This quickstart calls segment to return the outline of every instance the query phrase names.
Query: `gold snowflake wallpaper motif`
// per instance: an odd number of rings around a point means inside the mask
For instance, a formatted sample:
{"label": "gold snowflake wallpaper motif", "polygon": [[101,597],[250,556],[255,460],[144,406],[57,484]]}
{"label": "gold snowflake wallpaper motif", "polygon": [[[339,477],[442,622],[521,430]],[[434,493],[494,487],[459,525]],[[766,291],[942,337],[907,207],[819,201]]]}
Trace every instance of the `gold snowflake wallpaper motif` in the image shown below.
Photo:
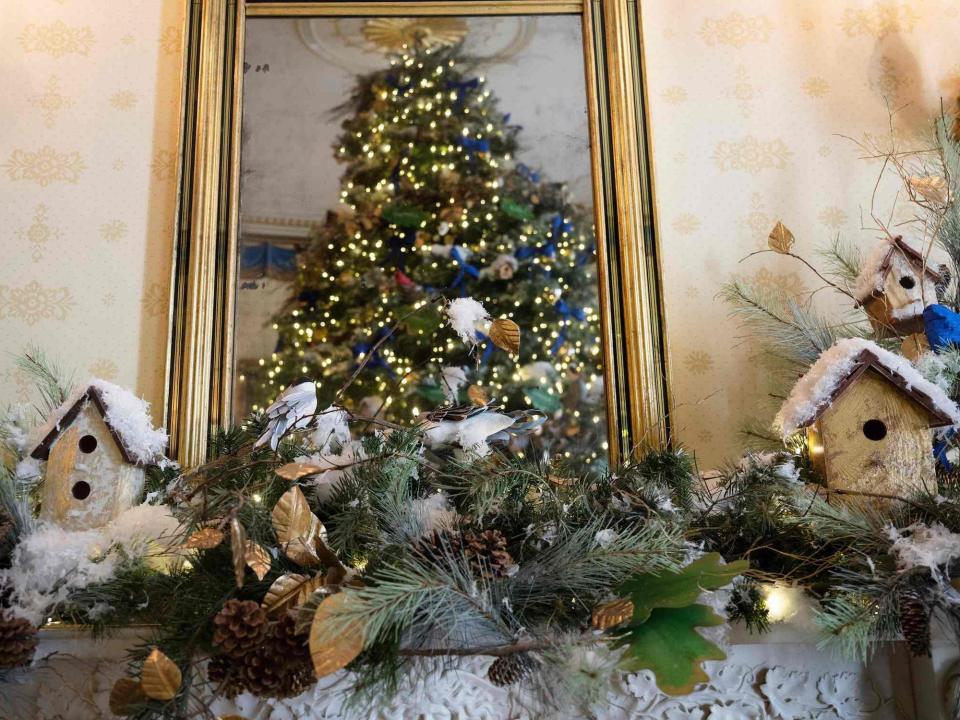
{"label": "gold snowflake wallpaper motif", "polygon": [[793,153],[782,139],[760,140],[751,134],[739,140],[723,140],[717,143],[712,158],[720,171],[744,171],[754,175],[768,169],[782,170],[787,166]]}
{"label": "gold snowflake wallpaper motif", "polygon": [[51,225],[49,221],[49,208],[43,203],[37,204],[31,224],[17,231],[17,236],[31,246],[30,251],[32,260],[37,263],[44,258],[44,251],[48,244],[58,241],[63,236],[60,228]]}
{"label": "gold snowflake wallpaper motif", "polygon": [[65,287],[43,287],[35,280],[21,287],[11,287],[0,284],[0,320],[9,319],[19,320],[31,326],[43,320],[65,320],[75,302],[69,289]]}
{"label": "gold snowflake wallpaper motif", "polygon": [[699,35],[709,45],[728,45],[737,49],[743,48],[750,44],[762,44],[768,42],[773,32],[773,25],[770,19],[764,16],[745,16],[738,11],[734,11],[721,17],[709,17],[703,20]]}
{"label": "gold snowflake wallpaper motif", "polygon": [[43,187],[55,182],[77,183],[86,165],[78,152],[59,152],[47,144],[35,151],[17,149],[12,152],[9,158],[3,166],[11,180],[35,182]]}
{"label": "gold snowflake wallpaper motif", "polygon": [[24,51],[28,53],[43,53],[55,58],[73,54],[84,56],[89,54],[95,40],[93,32],[89,26],[71,27],[60,20],[47,24],[30,24],[25,27],[19,39]]}
{"label": "gold snowflake wallpaper motif", "polygon": [[73,107],[74,101],[62,93],[58,76],[51,75],[45,86],[44,92],[32,96],[31,103],[41,111],[41,115],[47,128],[53,128],[63,110]]}

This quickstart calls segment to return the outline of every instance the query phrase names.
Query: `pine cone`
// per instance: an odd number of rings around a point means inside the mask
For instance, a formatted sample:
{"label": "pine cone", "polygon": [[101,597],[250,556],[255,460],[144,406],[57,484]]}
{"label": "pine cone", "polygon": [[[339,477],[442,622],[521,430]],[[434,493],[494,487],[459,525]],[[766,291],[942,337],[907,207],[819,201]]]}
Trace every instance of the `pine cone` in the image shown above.
{"label": "pine cone", "polygon": [[38,642],[37,629],[28,620],[6,613],[0,613],[0,669],[10,669],[27,665],[32,661]]}
{"label": "pine cone", "polygon": [[469,531],[464,534],[464,553],[479,574],[484,577],[504,577],[514,565],[513,558],[507,550],[507,541],[504,535],[498,530],[486,530],[479,533]]}
{"label": "pine cone", "polygon": [[266,612],[255,602],[232,599],[226,602],[221,610],[213,619],[214,629],[213,642],[225,654],[232,657],[241,657],[260,644],[266,636],[268,629]]}
{"label": "pine cone", "polygon": [[901,631],[913,656],[920,657],[929,657],[931,653],[930,615],[919,594],[915,590],[907,589],[900,592],[899,601],[899,617]]}
{"label": "pine cone", "polygon": [[270,625],[262,643],[243,654],[233,656],[219,655],[210,660],[207,670],[209,680],[216,685],[219,693],[227,697],[232,697],[245,691],[260,697],[284,698],[299,695],[316,681],[305,635],[297,633],[295,620],[292,615],[286,615],[278,621]]}
{"label": "pine cone", "polygon": [[488,678],[495,686],[504,687],[516,683],[536,671],[539,667],[539,663],[530,653],[517,653],[497,658],[490,666],[488,672]]}

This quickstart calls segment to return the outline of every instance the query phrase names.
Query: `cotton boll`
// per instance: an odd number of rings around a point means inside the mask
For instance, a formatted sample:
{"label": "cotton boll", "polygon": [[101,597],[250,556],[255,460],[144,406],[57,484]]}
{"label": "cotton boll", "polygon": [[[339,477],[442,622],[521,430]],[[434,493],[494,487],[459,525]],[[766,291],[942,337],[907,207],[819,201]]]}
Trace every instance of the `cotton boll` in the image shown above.
{"label": "cotton boll", "polygon": [[421,531],[424,536],[429,535],[437,531],[454,528],[458,516],[455,510],[450,507],[447,495],[443,491],[412,501],[413,511],[420,521]]}
{"label": "cotton boll", "polygon": [[343,444],[339,453],[318,453],[310,456],[298,457],[297,461],[323,468],[326,470],[308,481],[320,503],[327,502],[330,498],[336,486],[355,464],[365,459],[367,455],[361,442],[350,440]]}
{"label": "cotton boll", "polygon": [[929,526],[923,523],[915,523],[901,530],[890,526],[885,530],[892,543],[890,553],[897,557],[899,570],[907,570],[917,567],[928,567],[935,578],[942,579],[942,567],[960,557],[960,535],[949,531],[942,523],[934,523]]}
{"label": "cotton boll", "polygon": [[331,406],[315,417],[316,430],[311,434],[311,443],[322,453],[327,452],[333,444],[342,446],[351,440],[351,436],[348,422],[349,416],[347,412],[335,406]]}
{"label": "cotton boll", "polygon": [[461,367],[444,367],[441,371],[441,386],[448,402],[455,403],[457,400],[459,389],[468,383],[465,368]]}
{"label": "cotton boll", "polygon": [[472,347],[478,343],[477,330],[485,330],[490,320],[490,316],[481,303],[469,297],[453,299],[446,307],[446,312],[450,326],[460,337],[464,342]]}

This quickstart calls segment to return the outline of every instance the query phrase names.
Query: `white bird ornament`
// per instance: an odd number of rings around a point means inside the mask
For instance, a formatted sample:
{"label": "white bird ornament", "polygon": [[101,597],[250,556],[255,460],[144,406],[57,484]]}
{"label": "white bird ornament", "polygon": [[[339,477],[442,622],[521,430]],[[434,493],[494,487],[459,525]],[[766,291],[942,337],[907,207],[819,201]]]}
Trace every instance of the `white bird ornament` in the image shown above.
{"label": "white bird ornament", "polygon": [[312,423],[317,407],[316,387],[314,381],[306,377],[301,377],[288,386],[266,410],[268,421],[265,431],[255,443],[255,448],[269,441],[271,449],[275,450],[282,436],[290,429],[307,427]]}

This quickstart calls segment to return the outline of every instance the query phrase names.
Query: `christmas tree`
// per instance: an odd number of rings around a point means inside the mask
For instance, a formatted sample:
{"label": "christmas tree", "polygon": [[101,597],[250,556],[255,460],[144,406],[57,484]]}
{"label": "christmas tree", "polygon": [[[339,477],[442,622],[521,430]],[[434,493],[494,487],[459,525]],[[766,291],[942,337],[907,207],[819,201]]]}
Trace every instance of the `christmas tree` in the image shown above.
{"label": "christmas tree", "polygon": [[[511,124],[483,80],[460,68],[461,47],[439,48],[413,47],[391,60],[389,67],[360,79],[351,99],[342,109],[349,114],[334,151],[343,168],[339,208],[332,211],[310,247],[300,254],[294,296],[273,322],[279,338],[274,353],[240,375],[253,410],[259,410],[299,376],[317,377],[320,401],[331,400],[359,367],[359,374],[340,401],[358,414],[405,421],[444,402],[491,401],[510,409],[534,407],[552,416],[536,442],[542,451],[587,463],[604,457],[606,447],[594,236],[589,209],[570,201],[561,183],[550,183],[515,157],[521,128]],[[520,356],[507,354],[480,331],[472,351],[445,327],[439,300],[468,296],[480,300],[493,318],[511,318],[522,330]]]}

